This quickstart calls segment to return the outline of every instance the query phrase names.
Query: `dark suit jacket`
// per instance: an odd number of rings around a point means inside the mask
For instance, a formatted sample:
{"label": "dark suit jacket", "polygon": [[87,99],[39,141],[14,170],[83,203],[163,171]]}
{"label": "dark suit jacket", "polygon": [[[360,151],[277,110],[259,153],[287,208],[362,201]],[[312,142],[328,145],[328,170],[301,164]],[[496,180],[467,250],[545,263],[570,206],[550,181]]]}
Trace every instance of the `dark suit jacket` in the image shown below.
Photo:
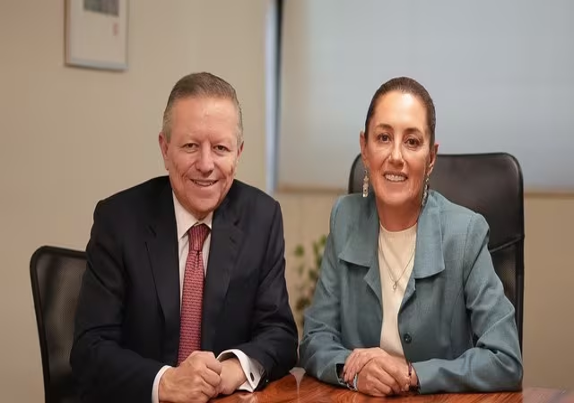
{"label": "dark suit jacket", "polygon": [[[180,314],[180,297],[176,223],[169,177],[160,177],[124,191],[98,203],[87,251],[88,262],[78,303],[74,341],[70,361],[84,399],[92,401],[150,401],[154,378],[163,365],[176,365],[179,342]],[[297,332],[289,305],[285,281],[284,241],[282,216],[279,204],[263,192],[236,180],[222,203],[214,213],[210,251],[205,284],[202,324],[202,350],[213,351],[216,356],[223,350],[237,348],[260,363],[266,371],[259,387],[284,375],[295,365],[297,354]]]}

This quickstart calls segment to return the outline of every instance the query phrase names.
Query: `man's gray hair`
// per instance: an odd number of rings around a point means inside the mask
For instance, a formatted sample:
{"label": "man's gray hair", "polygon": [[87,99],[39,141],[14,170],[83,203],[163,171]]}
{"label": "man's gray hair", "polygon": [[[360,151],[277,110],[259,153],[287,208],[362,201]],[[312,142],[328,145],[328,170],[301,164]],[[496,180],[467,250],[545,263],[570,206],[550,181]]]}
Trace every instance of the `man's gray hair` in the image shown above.
{"label": "man's gray hair", "polygon": [[243,123],[241,107],[237,97],[235,89],[227,82],[221,78],[210,73],[204,72],[200,73],[192,73],[181,78],[174,86],[169,96],[163,117],[163,124],[162,131],[169,143],[171,136],[171,129],[172,107],[176,100],[191,97],[206,97],[227,99],[233,102],[237,109],[238,113],[238,131],[237,135],[238,141],[238,146],[243,142]]}

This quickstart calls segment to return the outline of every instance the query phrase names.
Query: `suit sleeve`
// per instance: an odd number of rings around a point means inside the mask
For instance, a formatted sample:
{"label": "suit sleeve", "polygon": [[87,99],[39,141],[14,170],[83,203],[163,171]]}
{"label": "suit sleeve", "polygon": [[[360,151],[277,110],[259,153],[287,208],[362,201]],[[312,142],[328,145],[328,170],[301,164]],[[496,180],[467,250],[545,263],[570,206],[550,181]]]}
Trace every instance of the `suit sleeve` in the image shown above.
{"label": "suit sleeve", "polygon": [[260,389],[268,382],[285,376],[296,363],[298,338],[297,330],[289,304],[285,276],[285,262],[284,253],[285,249],[282,214],[279,204],[275,202],[268,242],[260,274],[256,300],[252,320],[251,340],[234,348],[240,350],[248,356],[261,364],[265,373],[260,382]]}
{"label": "suit sleeve", "polygon": [[467,276],[464,286],[465,301],[474,335],[478,338],[475,346],[453,360],[434,359],[413,364],[419,379],[421,393],[473,391],[489,391],[516,390],[521,388],[523,369],[513,305],[505,296],[502,284],[494,270],[488,247],[488,226],[483,216],[475,215],[469,225],[463,263]]}
{"label": "suit sleeve", "polygon": [[121,241],[117,239],[113,227],[114,220],[104,201],[100,202],[94,211],[94,222],[91,233],[91,237],[87,247],[87,265],[78,302],[73,345],[70,360],[74,375],[80,386],[84,398],[93,401],[127,401],[150,402],[154,378],[163,365],[156,361],[144,358],[130,350],[122,348],[122,332],[124,309],[124,301],[129,280],[123,266]]}
{"label": "suit sleeve", "polygon": [[304,320],[304,333],[300,348],[300,365],[305,368],[306,372],[323,381],[332,384],[345,386],[338,377],[337,370],[337,364],[344,364],[351,351],[343,346],[341,339],[341,329],[340,310],[341,306],[340,289],[340,277],[337,270],[338,259],[334,241],[337,230],[335,221],[338,205],[337,201],[332,210],[330,221],[330,232],[328,236],[321,265],[321,269],[312,304],[305,314]]}

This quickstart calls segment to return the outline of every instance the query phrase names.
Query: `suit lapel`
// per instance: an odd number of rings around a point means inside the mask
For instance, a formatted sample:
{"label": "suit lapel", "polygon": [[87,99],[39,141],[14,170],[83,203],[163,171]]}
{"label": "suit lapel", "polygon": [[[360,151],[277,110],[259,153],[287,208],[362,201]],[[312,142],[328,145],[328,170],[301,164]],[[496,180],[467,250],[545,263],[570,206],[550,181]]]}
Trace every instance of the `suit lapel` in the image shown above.
{"label": "suit lapel", "polygon": [[146,246],[158,297],[164,319],[164,333],[162,355],[164,360],[170,364],[175,364],[177,360],[179,341],[180,317],[180,294],[177,229],[172,197],[171,187],[168,183],[161,193],[157,205],[157,209],[149,225],[149,233],[146,240]]}
{"label": "suit lapel", "polygon": [[214,341],[219,315],[223,307],[231,276],[236,265],[239,253],[243,240],[243,233],[236,224],[240,217],[235,209],[234,186],[232,188],[220,206],[214,213],[210,249],[204,289],[202,317],[202,350],[214,351]]}

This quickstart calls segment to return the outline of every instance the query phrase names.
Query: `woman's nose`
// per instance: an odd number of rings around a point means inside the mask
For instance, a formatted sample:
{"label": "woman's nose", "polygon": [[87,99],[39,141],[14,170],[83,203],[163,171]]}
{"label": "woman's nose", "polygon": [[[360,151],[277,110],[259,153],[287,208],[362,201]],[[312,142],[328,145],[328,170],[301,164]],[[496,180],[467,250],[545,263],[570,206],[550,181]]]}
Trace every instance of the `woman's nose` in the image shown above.
{"label": "woman's nose", "polygon": [[391,154],[391,160],[397,162],[403,161],[402,160],[402,154],[401,145],[397,143],[394,143],[392,147]]}

